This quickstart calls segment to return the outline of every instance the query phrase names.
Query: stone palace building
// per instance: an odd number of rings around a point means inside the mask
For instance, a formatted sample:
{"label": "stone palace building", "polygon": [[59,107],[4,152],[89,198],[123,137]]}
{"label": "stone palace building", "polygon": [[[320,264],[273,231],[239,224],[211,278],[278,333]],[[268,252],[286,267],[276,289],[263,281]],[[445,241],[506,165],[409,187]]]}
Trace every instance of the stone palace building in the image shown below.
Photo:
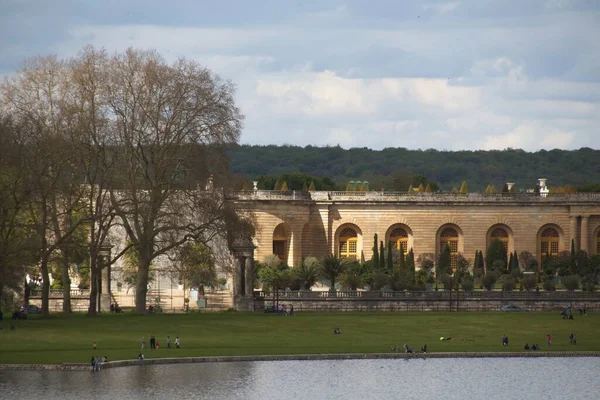
{"label": "stone palace building", "polygon": [[234,199],[236,206],[254,212],[257,223],[254,258],[260,261],[267,255],[275,254],[293,268],[303,259],[309,256],[320,258],[333,254],[363,261],[372,258],[373,239],[375,234],[387,244],[389,240],[406,253],[412,248],[416,259],[425,252],[437,260],[446,243],[450,247],[454,263],[459,252],[472,262],[477,249],[485,252],[492,238],[499,238],[510,252],[530,251],[540,262],[544,254],[556,255],[563,251],[570,251],[572,238],[577,249],[585,250],[589,255],[600,254],[600,193],[548,194],[544,179],[540,179],[541,193],[509,193],[479,194],[385,192],[379,191],[356,192],[314,191],[310,192],[249,190],[235,193]]}

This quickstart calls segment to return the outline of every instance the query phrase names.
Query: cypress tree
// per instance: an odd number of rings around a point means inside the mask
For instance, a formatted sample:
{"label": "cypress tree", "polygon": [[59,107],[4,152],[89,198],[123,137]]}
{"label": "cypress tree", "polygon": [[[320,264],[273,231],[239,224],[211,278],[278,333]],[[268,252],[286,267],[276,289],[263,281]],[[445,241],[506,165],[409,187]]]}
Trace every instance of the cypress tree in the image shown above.
{"label": "cypress tree", "polygon": [[422,183],[420,184],[419,185],[417,191],[420,192],[424,192],[424,187]]}
{"label": "cypress tree", "polygon": [[425,192],[430,193],[432,192],[432,189],[430,184],[428,183],[425,189]]}
{"label": "cypress tree", "polygon": [[302,191],[304,192],[308,191],[308,188],[307,183],[305,180],[302,187]]}
{"label": "cypress tree", "polygon": [[468,193],[468,186],[465,179],[462,183],[461,185],[460,192],[461,194],[465,194]]}
{"label": "cypress tree", "polygon": [[411,248],[408,253],[407,255],[405,264],[409,271],[411,271],[413,274],[415,271],[415,266],[414,253],[412,248]]}
{"label": "cypress tree", "polygon": [[436,276],[438,280],[445,274],[450,274],[451,270],[451,252],[450,248],[447,244],[443,249],[438,261],[438,271],[436,272]]}
{"label": "cypress tree", "polygon": [[316,190],[315,186],[314,181],[311,181],[310,185],[308,190],[312,192],[312,191],[316,191]]}
{"label": "cypress tree", "polygon": [[379,266],[379,261],[378,242],[378,237],[376,233],[374,236],[374,240],[372,261],[372,265],[374,269],[377,269]]}
{"label": "cypress tree", "polygon": [[509,193],[508,185],[505,183],[502,188],[502,193]]}
{"label": "cypress tree", "polygon": [[275,183],[274,190],[278,191],[281,190],[281,186],[282,186],[280,181],[278,178]]}
{"label": "cypress tree", "polygon": [[[507,253],[502,242],[499,239],[495,238],[490,242],[486,254],[486,267],[487,271],[493,270],[493,265],[494,261],[502,261],[504,266],[505,270],[509,267],[507,257]],[[504,271],[497,271],[495,272],[503,273]]]}
{"label": "cypress tree", "polygon": [[242,191],[247,191],[249,190],[249,186],[247,181],[244,181],[243,188],[242,186]]}
{"label": "cypress tree", "polygon": [[512,273],[513,265],[514,267],[513,253],[510,253],[510,257],[508,263],[508,268]]}
{"label": "cypress tree", "polygon": [[451,193],[455,194],[459,193],[458,189],[454,186],[451,191]]}
{"label": "cypress tree", "polygon": [[399,257],[398,261],[399,269],[402,270],[405,268],[406,264],[404,253],[403,254],[402,248],[400,248],[399,253]]}
{"label": "cypress tree", "polygon": [[380,250],[379,255],[380,253],[379,264],[379,269],[383,271],[384,269],[385,271],[385,253],[383,241],[380,241]]}
{"label": "cypress tree", "polygon": [[279,190],[284,191],[288,191],[288,187],[286,182],[284,181],[281,186],[281,189]]}
{"label": "cypress tree", "polygon": [[413,188],[412,184],[410,184],[407,190],[410,194],[411,193],[414,192],[414,188]]}
{"label": "cypress tree", "polygon": [[392,271],[393,269],[393,264],[392,249],[392,245],[390,241],[388,242],[387,257],[387,267],[388,271]]}

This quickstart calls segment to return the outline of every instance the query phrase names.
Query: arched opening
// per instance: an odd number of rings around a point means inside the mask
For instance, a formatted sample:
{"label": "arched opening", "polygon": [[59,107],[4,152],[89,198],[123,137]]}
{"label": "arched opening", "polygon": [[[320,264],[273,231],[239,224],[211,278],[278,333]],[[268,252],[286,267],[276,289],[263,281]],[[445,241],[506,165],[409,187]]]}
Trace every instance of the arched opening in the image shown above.
{"label": "arched opening", "polygon": [[358,234],[354,229],[350,228],[344,228],[339,235],[338,247],[339,253],[339,258],[345,258],[358,259]]}
{"label": "arched opening", "polygon": [[455,228],[449,227],[445,227],[440,234],[440,239],[439,241],[440,245],[439,252],[441,253],[447,245],[450,249],[451,259],[451,266],[454,271],[457,265],[457,261],[459,240],[459,236]]}
{"label": "arched opening", "polygon": [[[502,242],[504,249],[508,256],[509,250],[509,235],[507,231],[507,230],[502,227],[497,227],[491,232],[490,237],[490,242],[495,239],[501,240],[499,241]],[[488,245],[489,247],[489,242]]]}
{"label": "arched opening", "polygon": [[403,228],[397,227],[390,233],[389,239],[393,246],[398,250],[402,251],[402,254],[407,255],[409,250],[408,243],[408,239],[409,239],[407,231]]}
{"label": "arched opening", "polygon": [[287,254],[288,244],[287,242],[288,238],[286,230],[283,224],[279,224],[275,229],[273,233],[273,237],[272,241],[273,247],[273,254],[277,255],[282,262],[287,262]]}
{"label": "arched opening", "polygon": [[558,256],[559,252],[559,239],[560,237],[558,232],[555,228],[549,227],[544,230],[541,235],[540,249],[542,257],[553,256]]}

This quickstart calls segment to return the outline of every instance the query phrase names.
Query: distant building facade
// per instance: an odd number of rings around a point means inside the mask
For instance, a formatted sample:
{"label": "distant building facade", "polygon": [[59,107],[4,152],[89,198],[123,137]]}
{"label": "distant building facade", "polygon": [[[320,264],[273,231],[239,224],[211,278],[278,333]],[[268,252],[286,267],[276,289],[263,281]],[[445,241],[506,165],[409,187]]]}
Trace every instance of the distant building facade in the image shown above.
{"label": "distant building facade", "polygon": [[236,206],[254,212],[258,229],[254,238],[255,258],[260,261],[269,254],[276,254],[290,266],[298,266],[302,259],[311,256],[319,258],[332,254],[364,261],[372,258],[373,238],[376,233],[379,241],[391,242],[406,254],[412,248],[416,258],[426,255],[436,260],[446,244],[451,248],[453,265],[459,253],[472,262],[477,249],[485,252],[491,240],[496,237],[503,242],[508,252],[530,251],[540,262],[544,254],[557,255],[563,251],[570,251],[572,239],[577,249],[585,250],[589,255],[600,254],[600,193],[576,193],[551,195],[543,187],[540,193],[497,193],[493,194],[415,193],[370,191],[366,192],[329,192],[269,191],[253,190],[237,192],[233,200]]}

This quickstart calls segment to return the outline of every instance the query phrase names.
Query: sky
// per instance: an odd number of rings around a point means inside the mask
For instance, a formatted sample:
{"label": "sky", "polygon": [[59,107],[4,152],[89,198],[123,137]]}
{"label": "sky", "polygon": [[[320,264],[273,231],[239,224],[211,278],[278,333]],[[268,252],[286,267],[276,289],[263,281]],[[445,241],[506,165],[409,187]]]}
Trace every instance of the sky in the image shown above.
{"label": "sky", "polygon": [[74,56],[88,43],[113,53],[130,47],[158,50],[169,62],[183,56],[198,61],[237,86],[236,102],[246,117],[240,142],[244,144],[354,147],[459,150],[520,148],[526,150],[600,148],[600,0],[452,0],[448,1],[360,0],[138,0],[0,0],[0,75],[11,75],[27,57],[52,54],[64,57]]}

